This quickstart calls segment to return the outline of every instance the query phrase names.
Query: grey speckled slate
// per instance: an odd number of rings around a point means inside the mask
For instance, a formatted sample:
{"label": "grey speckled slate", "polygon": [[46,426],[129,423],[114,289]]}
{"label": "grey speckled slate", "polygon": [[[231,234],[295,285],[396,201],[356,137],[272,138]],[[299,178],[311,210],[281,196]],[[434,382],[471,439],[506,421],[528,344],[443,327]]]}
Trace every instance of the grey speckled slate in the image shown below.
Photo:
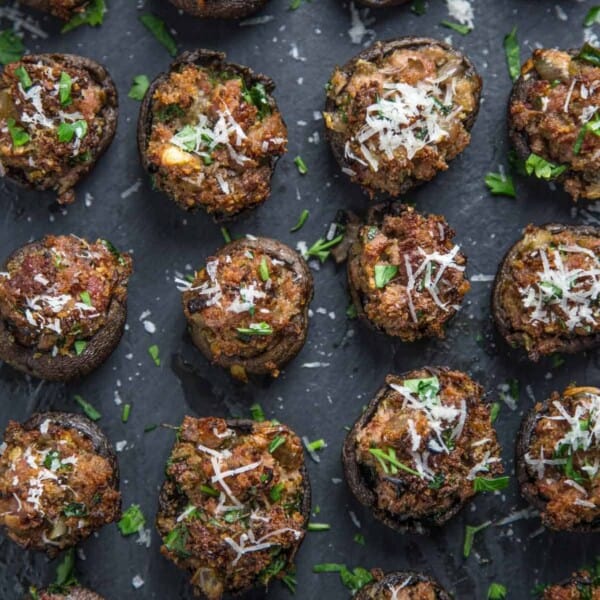
{"label": "grey speckled slate", "polygon": [[[533,366],[495,337],[489,315],[490,283],[474,282],[463,309],[450,325],[446,339],[407,345],[393,342],[344,317],[348,302],[344,270],[328,263],[315,272],[316,290],[308,342],[302,352],[277,380],[241,387],[218,369],[211,367],[189,341],[173,275],[199,266],[223,242],[218,228],[203,214],[185,215],[163,195],[152,191],[138,160],[134,134],[139,103],[126,97],[133,76],[144,72],[151,77],[168,66],[170,56],[139,23],[140,8],[134,0],[107,0],[110,8],[104,26],[60,35],[56,21],[40,18],[48,39],[25,38],[30,51],[78,52],[106,64],[121,91],[121,116],[115,141],[92,175],[77,190],[78,202],[64,210],[56,206],[51,195],[25,192],[5,183],[0,187],[0,256],[45,233],[75,233],[88,237],[103,236],[134,253],[135,271],[130,287],[128,331],[110,361],[86,380],[66,386],[27,380],[5,365],[0,368],[0,426],[43,409],[78,410],[72,396],[78,392],[103,412],[100,424],[113,441],[128,441],[120,457],[124,504],[140,503],[153,533],[149,549],[121,536],[113,525],[81,546],[87,560],[78,562],[82,581],[111,600],[192,598],[184,577],[159,554],[160,541],[152,526],[163,469],[174,435],[166,428],[143,434],[145,425],[161,422],[178,424],[184,415],[246,414],[251,402],[260,402],[268,415],[287,423],[301,435],[328,440],[319,465],[308,461],[319,521],[331,523],[331,532],[309,534],[297,559],[298,599],[348,598],[336,574],[313,575],[312,564],[329,561],[386,569],[421,569],[433,574],[459,598],[485,598],[490,581],[506,583],[512,598],[527,598],[536,582],[559,580],[600,552],[599,536],[560,535],[542,531],[536,518],[490,528],[478,536],[470,559],[461,558],[465,525],[500,519],[526,507],[513,485],[503,494],[479,497],[447,526],[428,537],[397,534],[379,524],[353,499],[341,478],[340,449],[345,431],[389,372],[400,372],[427,364],[447,365],[470,372],[496,399],[498,386],[510,378],[519,378],[522,395],[514,412],[504,405],[497,422],[507,467],[512,470],[513,443],[521,415],[532,404],[525,387],[539,400],[572,381],[598,385],[600,378],[598,353],[571,357],[555,370],[548,361]],[[237,23],[204,22],[179,14],[167,0],[144,0],[142,10],[152,10],[176,30],[181,50],[201,46],[228,51],[230,59],[271,75],[278,85],[276,96],[290,130],[289,154],[278,164],[271,198],[264,206],[230,226],[232,234],[267,234],[292,245],[317,240],[340,207],[364,212],[369,201],[338,170],[323,139],[322,123],[313,118],[324,102],[323,86],[333,68],[360,50],[349,38],[350,8],[338,0],[315,0],[294,12],[287,10],[287,0],[272,0],[261,14],[274,17],[264,25],[240,27]],[[484,100],[471,145],[445,174],[408,196],[420,209],[445,214],[469,258],[469,274],[493,274],[503,254],[527,223],[599,221],[597,213],[573,205],[565,194],[533,181],[518,180],[518,200],[490,197],[483,183],[484,174],[506,162],[505,104],[510,87],[502,49],[502,37],[517,24],[524,57],[535,44],[570,47],[582,44],[582,19],[592,3],[562,0],[563,19],[552,2],[541,0],[475,0],[475,30],[465,38],[437,25],[448,14],[442,0],[430,0],[427,16],[416,17],[407,6],[377,12],[368,38],[384,39],[408,34],[447,38],[471,56],[484,80]],[[56,564],[0,541],[0,599],[18,599],[29,584],[52,581]],[[122,425],[116,397],[134,405],[129,423]],[[300,233],[288,233],[304,207],[312,214]],[[157,369],[146,351],[151,344],[159,344],[163,364]],[[276,582],[268,594],[272,600],[289,599],[289,591]],[[147,334],[139,316],[147,310],[158,331]],[[302,178],[292,161],[301,153],[310,172]],[[146,581],[137,592],[130,583],[137,573]],[[357,532],[365,535],[365,547],[352,542]],[[320,368],[302,368],[312,362],[324,363]],[[89,207],[83,201],[87,193],[94,197]],[[289,55],[296,44],[298,60]],[[262,590],[248,598],[264,598]]]}

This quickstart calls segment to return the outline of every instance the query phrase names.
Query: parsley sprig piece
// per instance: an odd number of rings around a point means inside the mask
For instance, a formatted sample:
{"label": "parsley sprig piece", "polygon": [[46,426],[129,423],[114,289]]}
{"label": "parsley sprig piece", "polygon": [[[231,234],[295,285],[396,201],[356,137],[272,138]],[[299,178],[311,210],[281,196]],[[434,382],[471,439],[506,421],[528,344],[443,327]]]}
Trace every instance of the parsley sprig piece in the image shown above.
{"label": "parsley sprig piece", "polygon": [[66,33],[82,25],[97,26],[102,24],[107,10],[104,0],[91,0],[86,6],[84,11],[76,14],[61,28],[61,33]]}
{"label": "parsley sprig piece", "polygon": [[249,88],[247,88],[245,82],[243,82],[242,96],[246,103],[256,106],[258,112],[258,116],[260,120],[271,113],[271,107],[266,89],[263,84],[259,82],[255,83]]}
{"label": "parsley sprig piece", "polygon": [[307,256],[319,258],[322,263],[326,261],[330,253],[330,249],[340,243],[344,239],[344,234],[342,233],[330,240],[326,240],[323,238],[319,238],[306,252]]}
{"label": "parsley sprig piece", "polygon": [[515,189],[512,177],[503,173],[497,173],[489,172],[485,177],[485,182],[492,195],[501,195],[514,198],[516,195]]}
{"label": "parsley sprig piece", "polygon": [[139,505],[133,503],[123,514],[117,525],[122,535],[127,536],[131,535],[137,532],[144,526],[146,521]]}
{"label": "parsley sprig piece", "polygon": [[398,267],[395,265],[391,265],[377,264],[374,268],[374,274],[375,284],[378,289],[382,289],[395,277],[398,272]]}
{"label": "parsley sprig piece", "polygon": [[465,24],[462,24],[447,20],[443,20],[440,24],[444,27],[451,29],[462,35],[466,35],[473,31],[471,27]]}
{"label": "parsley sprig piece", "polygon": [[146,13],[140,16],[140,20],[145,27],[153,34],[157,41],[165,47],[171,56],[175,56],[177,53],[177,45],[173,37],[169,31],[164,21],[150,13]]}
{"label": "parsley sprig piece", "polygon": [[595,47],[589,43],[585,43],[580,51],[577,56],[577,58],[583,60],[592,64],[596,66],[600,66],[600,49]]}
{"label": "parsley sprig piece", "polygon": [[13,146],[18,147],[22,146],[29,142],[31,138],[24,128],[17,125],[14,118],[9,118],[7,121],[7,126],[12,139]]}
{"label": "parsley sprig piece", "polygon": [[510,33],[506,35],[503,41],[509,74],[512,80],[514,81],[519,77],[521,65],[520,50],[517,34],[517,29],[515,26]]}
{"label": "parsley sprig piece", "polygon": [[259,403],[254,403],[250,408],[251,417],[253,421],[260,422],[264,422],[266,419],[265,413]]}
{"label": "parsley sprig piece", "polygon": [[313,566],[313,573],[339,573],[342,583],[354,594],[366,585],[374,580],[374,578],[370,571],[362,567],[356,567],[351,570],[343,564],[333,563],[322,563]]}
{"label": "parsley sprig piece", "polygon": [[94,421],[98,421],[101,417],[101,413],[94,408],[93,405],[86,401],[85,401],[83,397],[79,395],[74,395],[74,399],[77,404],[82,408],[87,417]]}
{"label": "parsley sprig piece", "polygon": [[69,106],[72,102],[71,92],[72,88],[72,79],[69,74],[63,71],[60,75],[59,82],[59,99],[62,106]]}
{"label": "parsley sprig piece", "polygon": [[504,600],[507,596],[507,587],[499,583],[494,582],[490,584],[488,589],[487,596],[488,600]]}
{"label": "parsley sprig piece", "polygon": [[386,451],[376,448],[370,448],[369,451],[378,461],[386,474],[397,474],[399,469],[422,479],[423,475],[398,460],[395,449],[390,448]]}
{"label": "parsley sprig piece", "polygon": [[161,360],[159,355],[160,353],[158,345],[154,344],[155,345],[151,345],[148,349],[148,352],[150,356],[154,362],[157,367],[160,367],[161,363]]}
{"label": "parsley sprig piece", "polygon": [[32,81],[27,71],[23,65],[21,65],[14,70],[14,74],[16,75],[20,82],[21,86],[24,90],[28,90],[32,85]]}
{"label": "parsley sprig piece", "polygon": [[133,82],[128,94],[129,98],[140,101],[143,99],[150,84],[148,77],[144,74],[140,74],[133,77]]}
{"label": "parsley sprig piece", "polygon": [[75,548],[70,548],[65,554],[63,559],[58,566],[56,571],[55,582],[49,586],[49,592],[56,594],[65,594],[70,588],[78,585],[75,569]]}
{"label": "parsley sprig piece", "polygon": [[74,137],[81,139],[87,135],[88,129],[88,125],[86,120],[81,119],[70,123],[64,122],[59,125],[57,132],[59,142],[66,143],[70,143]]}
{"label": "parsley sprig piece", "polygon": [[0,32],[0,63],[4,65],[18,61],[23,55],[25,51],[25,47],[20,37],[12,30],[5,30]]}
{"label": "parsley sprig piece", "polygon": [[525,163],[525,169],[527,174],[530,175],[534,174],[537,178],[549,181],[554,179],[561,175],[568,167],[565,165],[557,165],[546,160],[542,157],[533,153],[530,154]]}
{"label": "parsley sprig piece", "polygon": [[492,478],[476,477],[473,481],[473,485],[474,491],[479,492],[491,492],[501,490],[506,488],[509,484],[509,476],[500,476],[502,477]]}
{"label": "parsley sprig piece", "polygon": [[463,547],[463,556],[467,559],[470,555],[476,534],[490,526],[492,523],[492,521],[487,521],[479,525],[473,526],[467,525],[465,531],[465,535]]}

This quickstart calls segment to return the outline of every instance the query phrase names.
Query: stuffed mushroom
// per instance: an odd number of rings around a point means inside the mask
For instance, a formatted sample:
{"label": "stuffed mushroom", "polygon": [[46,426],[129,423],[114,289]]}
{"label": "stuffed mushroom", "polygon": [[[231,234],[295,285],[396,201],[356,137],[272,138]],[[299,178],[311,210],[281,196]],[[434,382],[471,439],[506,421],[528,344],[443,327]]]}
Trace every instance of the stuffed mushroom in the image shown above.
{"label": "stuffed mushroom", "polygon": [[358,314],[378,330],[407,342],[426,337],[443,337],[445,325],[457,311],[470,286],[465,274],[466,259],[453,240],[454,232],[441,215],[422,215],[407,205],[379,206],[371,210],[366,224],[361,227],[348,255],[348,279],[350,292]]}
{"label": "stuffed mushroom", "polygon": [[298,253],[278,241],[265,238],[246,237],[228,244],[207,260],[205,267],[197,272],[192,282],[182,282],[184,311],[193,342],[209,360],[228,369],[235,378],[246,380],[248,374],[268,374],[276,378],[282,367],[300,351],[306,339],[308,327],[308,309],[313,293],[313,281],[306,262]]}
{"label": "stuffed mushroom", "polygon": [[545,586],[539,592],[537,597],[543,600],[596,600],[600,599],[600,577],[596,574],[585,569],[575,573],[567,580],[557,584]]}
{"label": "stuffed mushroom", "polygon": [[464,373],[446,368],[424,367],[401,376],[388,375],[385,383],[349,432],[343,446],[343,461],[346,478],[353,493],[361,503],[371,508],[375,517],[390,527],[399,531],[425,532],[429,527],[442,525],[460,510],[479,490],[493,486],[494,479],[503,472],[500,456],[500,448],[491,422],[489,406],[482,401],[484,390]]}
{"label": "stuffed mushroom", "polygon": [[213,18],[236,19],[242,18],[256,12],[266,4],[267,0],[170,0],[175,6],[192,15],[204,18]]}
{"label": "stuffed mushroom", "polygon": [[545,180],[557,180],[574,199],[582,198],[592,200],[600,198],[600,139],[597,134],[600,129],[600,117],[597,113],[600,106],[600,50],[587,45],[580,50],[536,49],[521,69],[521,75],[515,83],[509,102],[509,129],[511,140],[518,155],[524,161],[527,173]]}
{"label": "stuffed mushroom", "polygon": [[73,188],[92,168],[111,143],[116,129],[118,108],[117,93],[114,83],[105,68],[91,59],[67,54],[25,55],[21,60],[6,65],[0,77],[0,173],[7,178],[32,189],[56,191],[60,204],[71,203],[75,197]]}
{"label": "stuffed mushroom", "polygon": [[161,552],[178,566],[190,573],[192,586],[209,600],[219,600],[226,593],[238,593],[258,585],[267,585],[272,579],[281,578],[293,570],[293,560],[304,537],[310,510],[310,485],[305,467],[301,441],[288,427],[279,423],[185,417],[167,465],[166,479],[161,491],[156,524],[163,541]]}
{"label": "stuffed mushroom", "polygon": [[366,585],[354,596],[354,600],[451,600],[451,596],[432,578],[424,574],[410,571],[388,573],[376,581]]}
{"label": "stuffed mushroom", "polygon": [[600,530],[600,490],[598,484],[600,480],[600,389],[592,387],[582,387],[570,386],[561,394],[554,392],[546,402],[537,404],[523,421],[517,443],[517,474],[523,496],[540,511],[543,524],[550,529],[585,532]]}
{"label": "stuffed mushroom", "polygon": [[202,208],[218,219],[228,218],[263,203],[271,192],[270,182],[277,160],[287,149],[287,129],[272,95],[274,84],[268,77],[253,73],[249,68],[226,62],[225,54],[206,50],[184,53],[175,60],[168,73],[159,75],[150,86],[142,103],[138,125],[138,144],[143,164],[152,177],[153,184],[168,195],[184,210]]}
{"label": "stuffed mushroom", "polygon": [[600,295],[600,228],[589,226],[572,226],[556,224],[550,224],[539,227],[530,224],[525,230],[523,237],[510,248],[499,268],[495,280],[492,298],[492,310],[499,332],[511,346],[524,348],[532,361],[556,352],[573,353],[597,347],[600,342],[600,308],[597,301]]}
{"label": "stuffed mushroom", "polygon": [[91,243],[74,235],[64,236],[47,236],[39,241],[28,244],[15,251],[7,260],[0,272],[0,358],[18,370],[42,379],[65,381],[88,374],[106,360],[120,340],[126,320],[127,283],[131,272],[131,260],[128,255],[119,253],[109,241],[101,240]]}
{"label": "stuffed mushroom", "polygon": [[372,197],[379,192],[395,197],[432,178],[439,172],[448,168],[448,162],[462,152],[470,142],[470,130],[475,121],[480,101],[481,81],[469,59],[445,43],[431,39],[406,37],[386,42],[376,42],[342,67],[336,68],[327,86],[327,97],[324,115],[326,130],[334,155],[343,170]]}
{"label": "stuffed mushroom", "polygon": [[88,589],[77,586],[64,591],[54,591],[51,589],[38,591],[34,590],[31,590],[27,600],[104,600],[104,598]]}
{"label": "stuffed mushroom", "polygon": [[100,429],[83,415],[55,412],[37,413],[22,424],[10,421],[6,430],[0,458],[0,523],[9,538],[24,548],[43,551],[52,556],[77,544],[105,525],[119,519],[121,500],[118,488],[119,476],[117,460],[113,447]]}

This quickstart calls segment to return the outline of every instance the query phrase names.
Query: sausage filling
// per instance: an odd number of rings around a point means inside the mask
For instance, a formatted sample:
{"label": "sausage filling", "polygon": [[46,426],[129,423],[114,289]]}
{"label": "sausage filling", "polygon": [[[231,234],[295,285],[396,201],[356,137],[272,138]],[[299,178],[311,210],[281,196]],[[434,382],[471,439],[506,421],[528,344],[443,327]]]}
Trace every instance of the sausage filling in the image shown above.
{"label": "sausage filling", "polygon": [[600,105],[600,67],[564,51],[544,49],[537,49],[523,67],[521,72],[524,80],[520,87],[521,94],[511,103],[510,110],[513,126],[517,132],[526,135],[529,148],[532,153],[554,164],[554,177],[566,171],[564,187],[573,198],[600,199],[600,139],[597,134],[600,124],[598,109]]}
{"label": "sausage filling", "polygon": [[438,171],[447,169],[447,162],[463,151],[470,141],[470,135],[464,123],[477,108],[480,86],[479,78],[468,74],[462,60],[441,46],[432,44],[425,47],[398,49],[374,61],[359,59],[348,74],[343,68],[336,69],[328,85],[328,99],[335,103],[335,110],[324,114],[326,127],[343,137],[343,151],[349,176],[373,192],[378,190],[397,196],[405,191],[404,185],[410,178],[421,182],[432,179]]}
{"label": "sausage filling", "polygon": [[106,124],[103,112],[107,105],[106,91],[95,81],[86,69],[48,60],[37,62],[17,62],[6,65],[0,79],[0,165],[4,171],[16,172],[20,178],[36,189],[55,189],[59,194],[59,202],[66,203],[75,199],[71,188],[74,182],[68,175],[75,167],[95,161]]}
{"label": "sausage filling", "polygon": [[444,337],[444,324],[456,313],[464,296],[470,287],[464,273],[466,261],[458,246],[452,242],[454,234],[443,217],[431,215],[424,217],[407,206],[399,216],[385,215],[382,225],[365,225],[360,231],[356,246],[357,255],[352,258],[349,265],[350,284],[358,291],[366,317],[376,326],[390,335],[398,336],[405,341],[411,341],[426,336]]}
{"label": "sausage filling", "polygon": [[389,389],[369,421],[356,435],[357,460],[367,482],[376,495],[378,508],[392,514],[417,520],[448,511],[475,495],[474,480],[478,477],[490,478],[502,473],[499,444],[490,421],[489,407],[481,401],[482,389],[465,375],[458,372],[441,372],[436,376],[427,371],[415,371],[405,380],[389,375],[387,382]]}
{"label": "sausage filling", "polygon": [[[226,247],[216,256],[209,259],[205,267],[197,273],[195,278],[183,295],[184,311],[189,322],[200,329],[210,345],[211,354],[217,361],[219,356],[247,358],[259,356],[289,337],[301,335],[304,321],[301,317],[308,301],[305,284],[289,264],[268,253],[238,246],[230,253]],[[277,366],[273,364],[271,368],[276,371]]]}
{"label": "sausage filling", "polygon": [[524,488],[527,494],[541,498],[546,502],[542,517],[543,522],[555,529],[569,529],[582,524],[591,523],[600,517],[600,390],[593,388],[568,388],[561,397],[557,392],[552,395],[547,410],[542,411],[541,405],[537,404],[538,417],[524,458],[529,479]]}
{"label": "sausage filling", "polygon": [[47,236],[39,243],[31,244],[14,254],[6,266],[6,271],[0,273],[0,315],[13,335],[16,342],[38,353],[50,353],[54,356],[61,355],[80,355],[85,349],[89,340],[104,327],[107,322],[111,301],[125,302],[127,293],[126,284],[131,271],[131,259],[126,255],[119,254],[109,242],[101,239],[92,244],[78,237],[72,236]]}
{"label": "sausage filling", "polygon": [[157,526],[163,538],[162,552],[179,566],[193,573],[192,582],[211,600],[219,600],[224,592],[240,591],[259,582],[266,584],[273,576],[284,575],[290,560],[304,536],[305,518],[301,510],[306,483],[303,474],[303,453],[300,440],[287,427],[268,422],[254,424],[248,432],[229,427],[224,419],[185,417],[169,460],[165,488],[168,501],[162,504],[157,519]]}
{"label": "sausage filling", "polygon": [[6,430],[3,450],[0,460],[0,524],[7,528],[9,537],[23,546],[65,548],[88,536],[103,525],[113,522],[119,513],[120,493],[114,486],[115,473],[109,460],[96,452],[92,442],[73,428],[65,428],[46,419],[38,428],[30,431],[25,429],[18,423],[10,422]]}
{"label": "sausage filling", "polygon": [[521,336],[528,351],[545,355],[561,350],[565,340],[599,334],[600,330],[600,308],[597,303],[600,292],[600,238],[589,235],[579,235],[568,229],[555,233],[529,225],[516,253],[504,267],[505,271],[501,274],[500,303],[512,333]]}
{"label": "sausage filling", "polygon": [[155,173],[154,180],[156,185],[171,196],[185,209],[203,207],[210,213],[230,215],[263,202],[270,193],[270,180],[275,159],[285,153],[287,145],[287,131],[281,116],[261,83],[256,83],[249,89],[238,74],[225,70],[215,73],[203,67],[185,65],[180,70],[171,72],[167,80],[159,85],[153,95],[151,133],[146,153]]}
{"label": "sausage filling", "polygon": [[[46,3],[48,6],[47,11],[51,14],[62,19],[67,20],[71,19],[75,15],[84,11],[88,2],[87,0],[51,0]],[[40,9],[40,0],[19,0],[22,4],[34,7]]]}

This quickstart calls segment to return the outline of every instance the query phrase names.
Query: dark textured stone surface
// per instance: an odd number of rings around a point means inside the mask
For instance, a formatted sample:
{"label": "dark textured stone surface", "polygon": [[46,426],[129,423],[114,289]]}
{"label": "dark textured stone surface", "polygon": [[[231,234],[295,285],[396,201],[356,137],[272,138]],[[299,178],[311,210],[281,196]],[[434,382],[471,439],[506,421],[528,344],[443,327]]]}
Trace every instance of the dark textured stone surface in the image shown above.
{"label": "dark textured stone surface", "polygon": [[[310,533],[298,557],[298,599],[347,598],[336,574],[314,575],[313,563],[336,562],[395,570],[427,570],[459,598],[484,598],[490,581],[504,582],[514,598],[526,598],[536,582],[559,580],[600,552],[598,536],[538,533],[539,520],[531,519],[491,528],[478,535],[470,559],[461,558],[465,525],[499,519],[526,506],[513,485],[504,495],[482,496],[444,528],[430,536],[400,535],[378,523],[351,496],[344,483],[333,484],[332,478],[341,478],[340,448],[346,431],[388,372],[402,372],[431,363],[467,370],[496,400],[497,386],[514,377],[520,379],[521,397],[515,413],[503,406],[497,422],[508,470],[512,470],[513,445],[521,415],[531,404],[525,386],[539,399],[573,381],[598,385],[598,354],[569,357],[555,370],[548,361],[532,366],[523,356],[508,349],[494,334],[489,315],[490,283],[474,283],[463,309],[451,323],[446,340],[404,345],[381,337],[345,317],[347,298],[344,269],[330,262],[314,273],[316,288],[308,343],[277,381],[240,386],[209,364],[190,343],[172,274],[200,264],[223,242],[219,230],[205,214],[185,215],[161,193],[152,192],[137,158],[135,124],[139,103],[126,98],[132,76],[145,72],[150,78],[167,67],[170,56],[139,23],[134,0],[108,0],[110,9],[103,27],[59,35],[57,22],[43,18],[48,40],[25,39],[31,51],[65,51],[85,54],[106,64],[121,92],[121,117],[115,142],[90,177],[77,188],[78,202],[64,210],[57,208],[51,195],[25,192],[8,185],[1,185],[0,256],[45,233],[75,233],[92,238],[99,235],[134,253],[135,271],[130,283],[129,328],[111,360],[84,381],[67,386],[29,381],[5,365],[0,368],[0,427],[10,419],[24,420],[35,410],[79,410],[72,397],[79,392],[104,414],[99,424],[113,441],[127,440],[129,446],[119,454],[124,504],[140,503],[153,531],[150,550],[108,527],[82,546],[88,560],[78,562],[82,582],[112,600],[192,598],[184,577],[159,554],[160,541],[152,525],[164,465],[174,434],[166,428],[143,434],[144,426],[154,423],[178,424],[184,415],[247,415],[251,402],[259,401],[268,415],[284,421],[301,435],[328,440],[319,465],[309,461],[314,503],[322,508],[317,521],[332,523],[331,532]],[[285,0],[272,0],[259,15],[274,15],[272,22],[248,28],[225,22],[204,22],[178,14],[171,4],[160,0],[145,0],[144,10],[152,10],[177,30],[181,50],[201,46],[227,51],[229,58],[272,76],[278,87],[275,94],[289,126],[290,151],[276,169],[272,197],[260,209],[229,226],[233,234],[269,235],[293,246],[300,240],[316,241],[340,207],[364,211],[369,201],[341,175],[325,143],[311,144],[306,139],[316,130],[323,140],[322,122],[313,121],[313,112],[324,105],[323,86],[334,66],[346,61],[361,48],[349,42],[350,9],[336,0],[316,0],[291,13]],[[502,46],[503,36],[518,24],[524,57],[535,44],[575,47],[583,40],[582,20],[591,2],[561,2],[569,21],[559,20],[553,3],[536,0],[476,1],[476,30],[465,38],[437,25],[448,14],[442,1],[431,1],[427,16],[415,17],[407,6],[377,12],[372,28],[379,40],[401,35],[447,36],[473,59],[484,80],[484,103],[473,132],[473,143],[445,174],[406,197],[422,210],[444,213],[469,259],[469,274],[493,274],[502,256],[528,222],[584,222],[597,218],[581,204],[576,212],[566,194],[536,182],[518,179],[518,200],[489,196],[482,177],[506,161],[505,104],[510,88]],[[0,599],[17,599],[30,582],[51,582],[55,566],[4,541],[0,542]],[[114,392],[133,405],[130,422],[122,425]],[[298,234],[288,233],[304,207],[311,211],[310,220]],[[357,531],[348,511],[355,512],[366,540],[365,547],[352,542]],[[148,309],[158,332],[148,335],[138,317]],[[159,344],[163,366],[155,367],[146,350],[153,343]],[[305,159],[310,174],[300,177],[292,161],[298,153]],[[275,582],[268,596],[276,600],[290,598],[287,590]],[[120,194],[141,179],[140,190],[124,198]],[[300,365],[318,360],[330,366],[311,370]],[[136,592],[130,582],[139,573],[146,583]],[[288,55],[294,42],[304,62]],[[316,312],[320,306],[335,313],[335,319]],[[84,205],[86,191],[95,197],[90,208]]]}

